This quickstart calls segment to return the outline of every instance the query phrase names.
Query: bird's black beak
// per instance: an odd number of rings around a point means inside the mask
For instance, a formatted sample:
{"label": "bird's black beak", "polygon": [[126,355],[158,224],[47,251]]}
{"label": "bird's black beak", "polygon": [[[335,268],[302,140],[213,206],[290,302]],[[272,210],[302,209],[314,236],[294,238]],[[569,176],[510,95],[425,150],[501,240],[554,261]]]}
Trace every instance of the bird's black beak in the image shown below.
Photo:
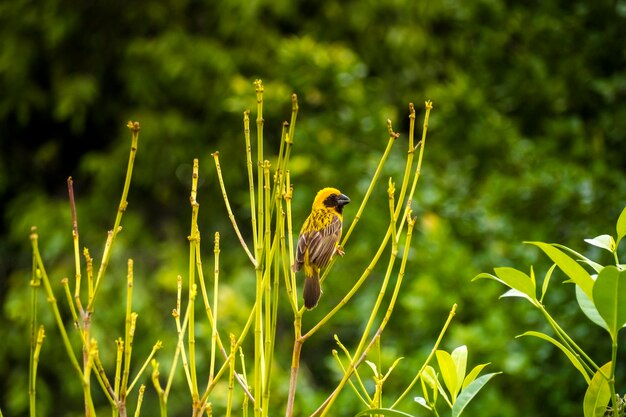
{"label": "bird's black beak", "polygon": [[341,207],[350,203],[351,201],[349,197],[343,194],[340,194],[337,198],[337,204],[340,208]]}

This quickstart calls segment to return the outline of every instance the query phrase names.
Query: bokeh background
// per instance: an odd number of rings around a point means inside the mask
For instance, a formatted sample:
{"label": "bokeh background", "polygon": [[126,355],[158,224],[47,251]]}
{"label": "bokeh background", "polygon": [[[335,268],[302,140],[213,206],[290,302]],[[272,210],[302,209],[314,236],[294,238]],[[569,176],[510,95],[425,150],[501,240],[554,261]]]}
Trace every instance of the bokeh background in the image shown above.
{"label": "bokeh background", "polygon": [[[13,0],[0,2],[0,309],[0,404],[5,416],[27,415],[29,281],[31,273],[30,226],[38,225],[42,254],[53,282],[74,274],[66,177],[74,177],[81,241],[99,264],[107,232],[112,226],[122,186],[130,138],[125,122],[138,119],[142,128],[128,207],[93,323],[103,359],[113,370],[114,338],[123,333],[122,309],[127,258],[135,260],[135,309],[140,312],[134,354],[137,367],[158,338],[166,343],[159,355],[163,375],[170,366],[176,331],[170,314],[175,302],[176,275],[187,273],[190,181],[192,158],[200,158],[200,220],[206,269],[211,269],[213,231],[222,233],[222,335],[239,330],[253,299],[250,268],[235,239],[222,202],[210,153],[219,150],[230,198],[247,238],[249,214],[242,121],[243,110],[255,110],[254,79],[264,80],[266,154],[276,153],[282,122],[290,117],[290,93],[299,95],[300,110],[291,165],[295,224],[306,216],[314,191],[326,185],[336,185],[356,202],[345,210],[350,222],[387,140],[386,119],[401,133],[370,206],[325,288],[321,306],[305,317],[305,327],[324,314],[351,286],[376,250],[386,227],[386,177],[400,183],[408,133],[408,102],[416,102],[418,127],[422,125],[424,100],[434,101],[422,174],[414,208],[418,220],[405,284],[396,313],[383,338],[383,365],[404,357],[385,388],[390,398],[409,382],[427,355],[453,303],[458,303],[458,313],[443,343],[446,349],[468,344],[471,364],[491,362],[490,371],[504,371],[481,392],[465,413],[484,416],[580,416],[585,382],[554,347],[516,335],[530,329],[546,330],[540,316],[521,300],[497,298],[505,290],[495,282],[470,282],[475,275],[498,266],[535,267],[540,277],[550,265],[534,248],[521,244],[526,240],[558,241],[602,262],[611,260],[584,244],[583,238],[611,232],[626,200],[626,0],[461,1],[305,1],[271,0],[82,2]],[[350,346],[358,335],[384,270],[378,267],[350,305],[305,345],[297,406],[298,415],[308,415],[329,393],[340,375],[330,353],[335,332]],[[73,374],[44,300],[40,297],[41,320],[47,328],[38,388],[39,415],[78,416],[83,412],[81,388]],[[609,360],[609,338],[576,310],[572,286],[558,283],[565,277],[557,272],[546,304],[578,342],[602,363]],[[292,320],[285,302],[279,325],[277,372],[287,375],[291,353]],[[190,405],[181,371],[168,407],[171,416],[189,415]],[[332,414],[348,416],[361,409],[353,394],[346,390]],[[148,378],[143,415],[156,415],[159,405]],[[282,412],[288,379],[273,389],[277,413]],[[407,412],[425,414],[410,398],[400,407]],[[199,324],[199,336],[209,344],[209,325]],[[96,393],[96,401],[105,413],[107,400]],[[219,404],[225,389],[218,389],[213,402]]]}

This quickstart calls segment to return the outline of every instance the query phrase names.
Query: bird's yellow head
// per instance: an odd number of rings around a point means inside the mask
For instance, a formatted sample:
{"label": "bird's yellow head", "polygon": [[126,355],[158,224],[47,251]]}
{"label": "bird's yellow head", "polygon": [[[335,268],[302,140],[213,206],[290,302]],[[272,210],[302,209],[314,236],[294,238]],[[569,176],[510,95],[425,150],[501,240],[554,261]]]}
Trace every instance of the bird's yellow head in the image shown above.
{"label": "bird's yellow head", "polygon": [[347,205],[351,201],[346,195],[342,194],[339,190],[335,188],[327,187],[319,191],[316,196],[312,206],[313,210],[325,209],[328,210],[333,210],[342,215],[343,206]]}

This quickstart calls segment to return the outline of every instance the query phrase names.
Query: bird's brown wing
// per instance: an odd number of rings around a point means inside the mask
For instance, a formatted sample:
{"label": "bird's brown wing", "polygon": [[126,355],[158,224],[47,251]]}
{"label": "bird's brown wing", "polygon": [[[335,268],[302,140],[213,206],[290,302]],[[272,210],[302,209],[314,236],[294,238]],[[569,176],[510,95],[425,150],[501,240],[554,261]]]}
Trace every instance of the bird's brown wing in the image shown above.
{"label": "bird's brown wing", "polygon": [[333,216],[331,223],[326,227],[319,231],[309,232],[307,240],[309,251],[309,258],[311,263],[321,268],[327,266],[336,249],[337,244],[342,234],[342,222],[338,216]]}

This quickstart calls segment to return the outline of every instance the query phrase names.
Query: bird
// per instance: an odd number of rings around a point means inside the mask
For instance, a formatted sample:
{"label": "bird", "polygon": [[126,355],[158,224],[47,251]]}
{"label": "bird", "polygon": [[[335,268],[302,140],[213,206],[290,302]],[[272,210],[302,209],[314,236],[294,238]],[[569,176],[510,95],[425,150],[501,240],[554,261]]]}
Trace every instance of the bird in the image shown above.
{"label": "bird", "polygon": [[319,278],[320,270],[327,266],[335,253],[343,256],[343,251],[338,245],[342,234],[343,212],[343,207],[350,203],[350,198],[335,188],[327,187],[322,189],[317,193],[312,205],[312,211],[304,222],[299,235],[294,264],[292,268],[294,272],[298,272],[304,267],[305,280],[303,288],[303,295],[304,305],[308,310],[312,309],[317,305],[321,295],[321,290]]}

